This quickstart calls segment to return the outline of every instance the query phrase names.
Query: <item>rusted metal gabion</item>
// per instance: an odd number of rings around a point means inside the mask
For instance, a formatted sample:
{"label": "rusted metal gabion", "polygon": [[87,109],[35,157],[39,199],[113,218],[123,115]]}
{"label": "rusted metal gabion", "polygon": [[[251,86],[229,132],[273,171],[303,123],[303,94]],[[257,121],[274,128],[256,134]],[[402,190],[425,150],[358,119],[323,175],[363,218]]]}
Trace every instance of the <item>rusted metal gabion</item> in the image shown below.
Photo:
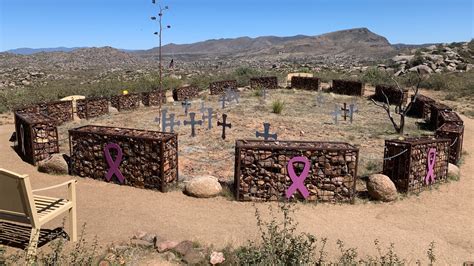
{"label": "rusted metal gabion", "polygon": [[110,100],[112,107],[116,108],[119,112],[120,111],[134,110],[139,108],[141,100],[141,94],[135,93],[131,93],[133,94],[118,95],[112,96]]}
{"label": "rusted metal gabion", "polygon": [[411,138],[403,140],[386,140],[385,143],[384,157],[383,174],[386,175],[393,181],[399,192],[419,192],[428,186],[425,181],[428,173],[428,153],[431,148],[436,148],[436,162],[434,168],[434,174],[435,184],[447,180],[450,139],[437,139],[433,137],[424,137],[422,138]]}
{"label": "rusted metal gabion", "polygon": [[443,124],[448,123],[452,123],[460,125],[463,125],[464,123],[463,121],[457,113],[453,111],[449,111],[443,110],[438,113],[438,116],[436,128],[438,128],[442,126]]}
{"label": "rusted metal gabion", "polygon": [[[355,195],[355,187],[357,176],[358,155],[359,150],[353,146],[346,143],[332,142],[279,141],[247,140],[236,140],[235,171],[234,178],[236,200],[247,201],[253,201],[284,200],[286,191],[292,185],[292,180],[288,177],[287,166],[290,159],[296,156],[305,156],[311,163],[308,176],[305,180],[305,186],[311,195],[305,200],[314,201],[337,202],[353,202]],[[294,197],[302,197],[297,191]]]}
{"label": "rusted metal gabion", "polygon": [[293,88],[307,90],[315,91],[319,91],[320,89],[320,79],[316,77],[307,77],[293,76],[291,79],[291,87]]}
{"label": "rusted metal gabion", "polygon": [[198,87],[192,86],[184,86],[186,87],[182,87],[173,89],[173,97],[175,101],[182,101],[186,99],[191,99],[199,95],[199,91]]}
{"label": "rusted metal gabion", "polygon": [[464,125],[459,124],[455,123],[445,123],[436,130],[436,137],[444,139],[451,139],[450,146],[449,162],[453,164],[458,164],[461,158],[462,154],[463,139],[464,131]]}
{"label": "rusted metal gabion", "polygon": [[257,89],[261,88],[272,89],[278,89],[278,79],[276,76],[273,76],[269,77],[259,77],[251,78],[250,81],[250,85],[251,89]]}
{"label": "rusted metal gabion", "polygon": [[440,126],[439,121],[441,112],[445,112],[452,111],[452,109],[448,106],[444,104],[436,102],[430,105],[430,123],[431,127],[435,130]]}
{"label": "rusted metal gabion", "polygon": [[[140,188],[155,189],[164,192],[168,191],[169,187],[178,180],[178,143],[177,134],[124,128],[106,127],[89,125],[69,130],[69,134],[71,161],[71,174],[83,177],[89,177],[100,180],[105,180],[105,177],[111,166],[106,161],[104,148],[110,143],[114,143],[120,146],[123,153],[123,157],[119,165],[119,169],[125,179],[123,184]],[[116,160],[117,152],[114,151],[110,153],[114,161]]]}
{"label": "rusted metal gabion", "polygon": [[108,114],[109,112],[109,101],[107,98],[101,97],[99,98],[91,98],[81,99],[76,101],[76,110],[77,116],[81,119],[88,119]]}
{"label": "rusted metal gabion", "polygon": [[365,87],[363,83],[358,81],[340,80],[333,80],[332,83],[331,92],[338,94],[357,96],[363,96],[364,94]]}
{"label": "rusted metal gabion", "polygon": [[160,91],[161,90],[152,90],[154,91],[146,92],[142,93],[142,100],[144,105],[147,106],[159,106],[161,100],[161,103],[165,103],[166,102],[166,98],[164,97],[165,93]]}
{"label": "rusted metal gabion", "polygon": [[[431,116],[430,115],[431,109],[431,104],[435,103],[435,100],[426,96],[419,94],[416,97],[416,99],[411,106],[407,113],[407,115],[413,117],[426,119]],[[412,102],[415,96],[414,95],[410,98]]]}
{"label": "rusted metal gabion", "polygon": [[45,115],[38,113],[22,113],[16,112],[14,117],[15,121],[15,129],[18,142],[17,151],[24,161],[34,165],[38,162],[47,158],[52,154],[59,152],[59,147],[57,125],[58,121]]}
{"label": "rusted metal gabion", "polygon": [[226,81],[221,81],[211,82],[209,85],[210,94],[213,95],[220,95],[224,93],[226,88],[235,89],[237,89],[237,81],[235,80],[224,80]]}
{"label": "rusted metal gabion", "polygon": [[58,121],[58,125],[60,125],[64,123],[69,121],[73,121],[73,112],[74,114],[73,104],[72,100],[68,101],[57,101],[42,103],[39,104],[39,112],[47,116]]}
{"label": "rusted metal gabion", "polygon": [[374,100],[385,103],[387,99],[386,98],[385,96],[387,96],[389,103],[393,105],[406,104],[408,97],[408,91],[407,89],[403,89],[400,91],[397,87],[388,85],[376,85],[375,90],[375,94],[373,98]]}

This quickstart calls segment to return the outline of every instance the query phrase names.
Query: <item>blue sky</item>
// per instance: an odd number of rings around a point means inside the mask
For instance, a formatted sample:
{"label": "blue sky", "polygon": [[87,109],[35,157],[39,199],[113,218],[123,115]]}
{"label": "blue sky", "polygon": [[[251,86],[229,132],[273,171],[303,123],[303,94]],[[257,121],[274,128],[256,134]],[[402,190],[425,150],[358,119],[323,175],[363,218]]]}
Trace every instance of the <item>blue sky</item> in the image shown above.
{"label": "blue sky", "polygon": [[[254,37],[267,35],[290,36],[299,34],[316,35],[332,31],[360,27],[367,27],[372,31],[388,38],[391,43],[423,43],[465,41],[473,38],[474,19],[473,14],[473,0],[239,0],[156,0],[170,8],[163,18],[165,22],[173,27],[163,33],[163,43],[190,43],[202,40],[246,36]],[[152,34],[156,29],[156,25],[148,18],[156,13],[156,6],[152,5],[150,0],[0,0],[0,51],[23,47],[40,48],[64,46],[68,47],[87,46],[110,46],[127,49],[148,49],[157,45],[157,38]]]}

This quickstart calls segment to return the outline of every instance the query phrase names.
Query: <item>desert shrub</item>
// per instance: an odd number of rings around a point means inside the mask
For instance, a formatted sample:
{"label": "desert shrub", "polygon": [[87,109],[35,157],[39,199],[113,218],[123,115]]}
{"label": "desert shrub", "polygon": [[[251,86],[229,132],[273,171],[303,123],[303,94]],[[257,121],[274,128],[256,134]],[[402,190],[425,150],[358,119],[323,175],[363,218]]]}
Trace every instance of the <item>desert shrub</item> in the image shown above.
{"label": "desert shrub", "polygon": [[237,80],[237,85],[240,86],[245,86],[249,85],[250,81],[251,78],[259,76],[263,74],[262,72],[256,69],[248,67],[241,67],[237,69],[231,74],[231,78]]}
{"label": "desert shrub", "polygon": [[297,224],[292,217],[295,210],[291,203],[279,203],[279,210],[283,216],[283,220],[280,224],[274,215],[272,207],[268,206],[273,218],[268,222],[262,220],[261,215],[257,207],[255,213],[262,243],[257,245],[255,242],[249,242],[247,246],[242,247],[236,252],[241,265],[307,265],[315,263],[314,257],[314,253],[317,246],[316,241],[316,237],[310,234],[303,233],[297,234],[296,232]]}
{"label": "desert shrub", "polygon": [[282,110],[283,111],[285,104],[285,102],[280,100],[276,100],[272,102],[272,112],[276,114],[281,114]]}
{"label": "desert shrub", "polygon": [[366,71],[360,76],[360,80],[365,83],[369,83],[373,85],[392,84],[394,83],[392,79],[392,75],[385,71],[380,70],[374,67],[370,68]]}

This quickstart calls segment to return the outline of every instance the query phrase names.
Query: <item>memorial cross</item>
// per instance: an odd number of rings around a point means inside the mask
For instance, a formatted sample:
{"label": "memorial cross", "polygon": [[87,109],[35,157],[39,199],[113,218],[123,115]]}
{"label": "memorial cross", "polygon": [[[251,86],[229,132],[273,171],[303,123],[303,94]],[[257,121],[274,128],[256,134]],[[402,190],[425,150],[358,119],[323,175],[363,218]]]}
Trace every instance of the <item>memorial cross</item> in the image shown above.
{"label": "memorial cross", "polygon": [[277,135],[276,133],[272,134],[270,134],[270,123],[264,123],[264,133],[256,131],[256,137],[264,137],[264,140],[268,140],[270,137],[274,139],[275,140],[277,140]]}
{"label": "memorial cross", "polygon": [[202,119],[203,121],[207,120],[208,122],[208,130],[212,128],[212,117],[213,109],[211,108],[207,108],[207,113],[209,114],[205,115],[203,112]]}
{"label": "memorial cross", "polygon": [[191,125],[192,131],[191,136],[194,137],[195,137],[195,125],[202,125],[203,120],[195,120],[195,115],[197,115],[193,112],[191,112],[190,114],[189,112],[190,120],[191,121],[184,121],[184,123],[182,123],[186,126],[187,125]]}
{"label": "memorial cross", "polygon": [[346,105],[346,103],[344,103],[343,106],[343,108],[341,108],[341,111],[343,111],[343,116],[345,122],[347,118],[347,114],[349,110]]}
{"label": "memorial cross", "polygon": [[189,115],[188,114],[188,111],[191,104],[188,100],[188,98],[185,98],[184,102],[181,103],[183,108],[184,108],[185,112],[185,116]]}
{"label": "memorial cross", "polygon": [[226,140],[225,139],[226,137],[225,133],[225,129],[226,127],[230,128],[232,127],[231,123],[226,123],[227,115],[228,114],[223,114],[222,117],[222,122],[218,121],[217,124],[217,126],[222,126],[222,139]]}

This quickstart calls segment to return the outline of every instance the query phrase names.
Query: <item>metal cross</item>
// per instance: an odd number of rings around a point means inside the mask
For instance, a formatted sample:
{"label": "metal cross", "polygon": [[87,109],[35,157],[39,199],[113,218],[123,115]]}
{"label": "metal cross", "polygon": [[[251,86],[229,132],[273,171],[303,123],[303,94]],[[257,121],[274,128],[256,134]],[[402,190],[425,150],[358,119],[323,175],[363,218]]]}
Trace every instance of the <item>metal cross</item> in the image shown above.
{"label": "metal cross", "polygon": [[[162,132],[166,132],[166,128],[168,127],[170,128],[170,132],[174,132],[174,127],[175,125],[179,126],[181,125],[181,121],[176,121],[175,123],[175,114],[170,114],[168,119],[166,115],[168,110],[167,109],[163,109],[162,112]],[[168,123],[167,121],[168,120]]]}
{"label": "metal cross", "polygon": [[208,108],[206,106],[205,108],[205,103],[203,100],[201,103],[201,106],[199,110],[202,114],[205,114]]}
{"label": "metal cross", "polygon": [[345,122],[347,118],[347,114],[349,110],[350,109],[347,109],[346,103],[343,103],[343,108],[341,108],[341,111],[343,111],[343,116]]}
{"label": "metal cross", "polygon": [[330,114],[334,115],[334,119],[336,126],[338,123],[338,115],[342,114],[341,113],[340,111],[341,111],[338,105],[336,104],[335,103],[335,108],[333,112]]}
{"label": "metal cross", "polygon": [[226,140],[225,139],[226,137],[225,133],[225,129],[226,127],[230,128],[232,127],[231,123],[226,123],[227,115],[228,114],[223,114],[222,117],[222,122],[218,121],[217,124],[217,126],[222,126],[222,139]]}
{"label": "metal cross", "polygon": [[318,104],[318,105],[322,106],[325,102],[325,97],[321,91],[319,92],[318,93],[316,99],[316,100]]}
{"label": "metal cross", "polygon": [[233,101],[234,100],[237,102],[235,103],[239,103],[239,97],[240,97],[238,93],[238,92],[230,88],[227,88],[225,94],[229,102]]}
{"label": "metal cross", "polygon": [[227,95],[223,94],[220,99],[220,100],[222,104],[222,106],[221,104],[223,110],[225,107],[225,102],[227,101],[226,96]]}
{"label": "metal cross", "polygon": [[256,138],[264,136],[264,140],[268,140],[270,137],[274,139],[275,140],[277,140],[277,135],[276,133],[272,134],[270,134],[270,123],[264,123],[264,133],[256,131]]}
{"label": "metal cross", "polygon": [[352,125],[354,113],[358,113],[359,111],[356,105],[357,104],[351,103],[349,106],[350,124],[351,123]]}
{"label": "metal cross", "polygon": [[207,108],[207,111],[208,115],[205,115],[203,112],[202,119],[203,121],[208,120],[208,130],[212,128],[212,117],[213,109],[211,108]]}
{"label": "metal cross", "polygon": [[188,111],[191,104],[188,100],[188,98],[185,98],[184,102],[181,103],[185,111],[185,116],[189,115],[188,114]]}
{"label": "metal cross", "polygon": [[195,137],[195,125],[202,125],[203,120],[195,120],[195,115],[197,115],[193,112],[191,112],[190,114],[189,112],[190,120],[191,121],[187,121],[185,120],[183,124],[186,126],[187,125],[191,125],[192,131],[191,136],[194,137]]}
{"label": "metal cross", "polygon": [[262,87],[261,92],[262,90],[262,95],[264,100],[266,100],[267,95],[267,91],[266,87]]}

